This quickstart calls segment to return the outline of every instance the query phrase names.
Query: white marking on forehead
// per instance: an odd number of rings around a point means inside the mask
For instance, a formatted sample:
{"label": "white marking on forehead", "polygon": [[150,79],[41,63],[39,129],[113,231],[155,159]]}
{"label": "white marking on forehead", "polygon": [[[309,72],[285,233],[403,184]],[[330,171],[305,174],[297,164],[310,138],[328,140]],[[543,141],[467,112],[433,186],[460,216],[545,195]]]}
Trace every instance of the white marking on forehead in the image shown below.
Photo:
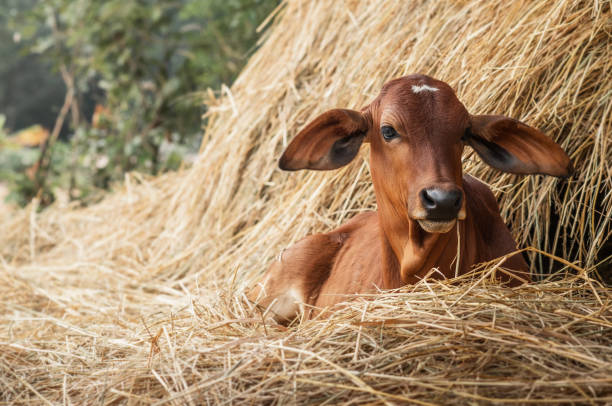
{"label": "white marking on forehead", "polygon": [[427,85],[424,84],[419,86],[415,85],[412,85],[412,91],[417,94],[423,91],[430,91],[435,92],[439,90],[438,88],[431,87]]}

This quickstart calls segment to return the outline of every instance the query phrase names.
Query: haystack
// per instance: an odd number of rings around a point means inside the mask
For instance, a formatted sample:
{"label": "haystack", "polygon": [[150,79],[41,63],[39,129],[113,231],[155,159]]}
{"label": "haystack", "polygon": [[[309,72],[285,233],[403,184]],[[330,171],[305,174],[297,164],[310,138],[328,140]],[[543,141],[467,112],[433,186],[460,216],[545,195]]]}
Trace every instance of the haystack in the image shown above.
{"label": "haystack", "polygon": [[[278,8],[260,46],[234,85],[209,98],[209,120],[198,161],[191,168],[152,179],[130,173],[118,191],[91,208],[53,207],[39,213],[35,202],[22,211],[0,214],[0,401],[13,404],[171,404],[292,403],[479,404],[492,402],[598,404],[612,402],[612,293],[592,277],[596,269],[604,271],[611,230],[612,186],[611,114],[612,18],[609,1],[504,1],[287,1]],[[496,113],[514,117],[546,131],[568,151],[578,171],[572,180],[503,175],[490,169],[469,153],[464,157],[467,171],[489,183],[498,196],[504,216],[522,247],[533,247],[529,252],[534,275],[560,268],[565,276],[511,290],[491,284],[489,276],[499,262],[484,265],[477,274],[455,283],[427,281],[392,292],[355,299],[328,319],[307,321],[283,329],[244,301],[242,294],[280,250],[310,232],[330,229],[360,211],[375,208],[365,149],[351,166],[329,173],[280,173],[275,161],[296,131],[321,111],[334,107],[358,108],[373,98],[386,80],[416,71],[447,81],[473,114]]]}

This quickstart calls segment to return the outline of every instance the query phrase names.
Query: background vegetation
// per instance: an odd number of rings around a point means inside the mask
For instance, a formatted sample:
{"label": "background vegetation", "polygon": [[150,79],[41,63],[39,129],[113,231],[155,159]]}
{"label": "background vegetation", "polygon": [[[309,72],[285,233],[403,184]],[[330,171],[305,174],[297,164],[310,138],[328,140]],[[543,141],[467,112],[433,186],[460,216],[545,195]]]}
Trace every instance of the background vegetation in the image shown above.
{"label": "background vegetation", "polygon": [[[256,28],[277,4],[278,0],[113,0],[101,2],[94,0],[7,0],[0,5],[0,177],[11,192],[8,198],[23,205],[37,195],[44,206],[59,198],[87,202],[95,196],[93,192],[107,189],[126,172],[133,170],[153,174],[175,168],[194,157],[199,145],[203,112],[201,92],[209,88],[219,89],[223,83],[230,84],[255,48],[257,36]],[[40,124],[46,131],[32,125]],[[24,129],[20,134],[11,134]]]}

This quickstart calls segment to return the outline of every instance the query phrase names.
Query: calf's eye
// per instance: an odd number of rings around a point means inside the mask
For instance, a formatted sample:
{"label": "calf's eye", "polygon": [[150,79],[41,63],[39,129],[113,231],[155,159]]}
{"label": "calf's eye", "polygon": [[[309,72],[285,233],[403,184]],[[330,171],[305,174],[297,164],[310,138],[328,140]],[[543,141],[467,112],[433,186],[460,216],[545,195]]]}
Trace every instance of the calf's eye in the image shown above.
{"label": "calf's eye", "polygon": [[399,135],[395,129],[393,127],[389,126],[382,126],[381,129],[381,133],[383,137],[386,141],[390,141],[398,137],[399,137]]}

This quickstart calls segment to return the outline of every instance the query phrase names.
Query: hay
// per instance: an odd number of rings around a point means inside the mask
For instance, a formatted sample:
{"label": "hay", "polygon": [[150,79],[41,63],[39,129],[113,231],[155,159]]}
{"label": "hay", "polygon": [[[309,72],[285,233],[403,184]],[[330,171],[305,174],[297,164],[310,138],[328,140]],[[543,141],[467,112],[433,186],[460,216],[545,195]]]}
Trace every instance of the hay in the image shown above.
{"label": "hay", "polygon": [[[34,292],[29,292],[44,310],[23,309],[11,329],[14,336],[30,336],[26,340],[1,345],[6,399],[19,404],[40,397],[56,404],[68,400],[80,404],[111,404],[122,402],[165,404],[298,403],[370,403],[455,404],[472,402],[545,403],[551,404],[612,402],[612,326],[609,291],[585,289],[584,283],[576,279],[533,285],[520,290],[505,290],[482,279],[466,292],[465,285],[425,283],[396,292],[357,300],[328,320],[313,320],[288,330],[272,324],[264,326],[257,312],[243,305],[230,291],[196,291],[199,299],[186,297],[183,308],[157,314],[150,308],[146,318],[124,316],[151,303],[178,302],[171,292],[143,295],[140,304],[127,303],[121,313],[102,298],[98,315],[79,326],[48,315],[57,306]],[[45,338],[32,333],[32,324],[40,318]],[[597,296],[607,301],[597,307]]]}
{"label": "hay", "polygon": [[[283,4],[262,45],[231,89],[224,88],[221,97],[210,94],[210,118],[198,160],[192,168],[152,179],[130,174],[121,190],[90,208],[55,207],[38,214],[35,202],[25,210],[1,215],[0,256],[0,401],[19,403],[323,403],[435,403],[586,403],[612,402],[612,293],[589,277],[604,258],[611,231],[612,187],[611,111],[612,19],[609,1],[448,2],[292,1]],[[328,229],[375,204],[364,149],[356,161],[342,170],[326,173],[280,173],[275,160],[297,130],[315,115],[331,107],[358,108],[373,98],[388,78],[418,71],[447,81],[472,113],[503,113],[547,131],[568,151],[577,168],[577,176],[568,183],[544,177],[519,177],[492,172],[471,155],[464,157],[467,170],[491,184],[521,246],[531,246],[565,257],[565,269],[579,276],[508,290],[490,285],[486,277],[457,284],[432,282],[353,302],[326,321],[313,320],[286,330],[271,323],[241,300],[245,286],[253,282],[279,250],[308,233]],[[552,262],[531,249],[532,272],[544,273]]]}

